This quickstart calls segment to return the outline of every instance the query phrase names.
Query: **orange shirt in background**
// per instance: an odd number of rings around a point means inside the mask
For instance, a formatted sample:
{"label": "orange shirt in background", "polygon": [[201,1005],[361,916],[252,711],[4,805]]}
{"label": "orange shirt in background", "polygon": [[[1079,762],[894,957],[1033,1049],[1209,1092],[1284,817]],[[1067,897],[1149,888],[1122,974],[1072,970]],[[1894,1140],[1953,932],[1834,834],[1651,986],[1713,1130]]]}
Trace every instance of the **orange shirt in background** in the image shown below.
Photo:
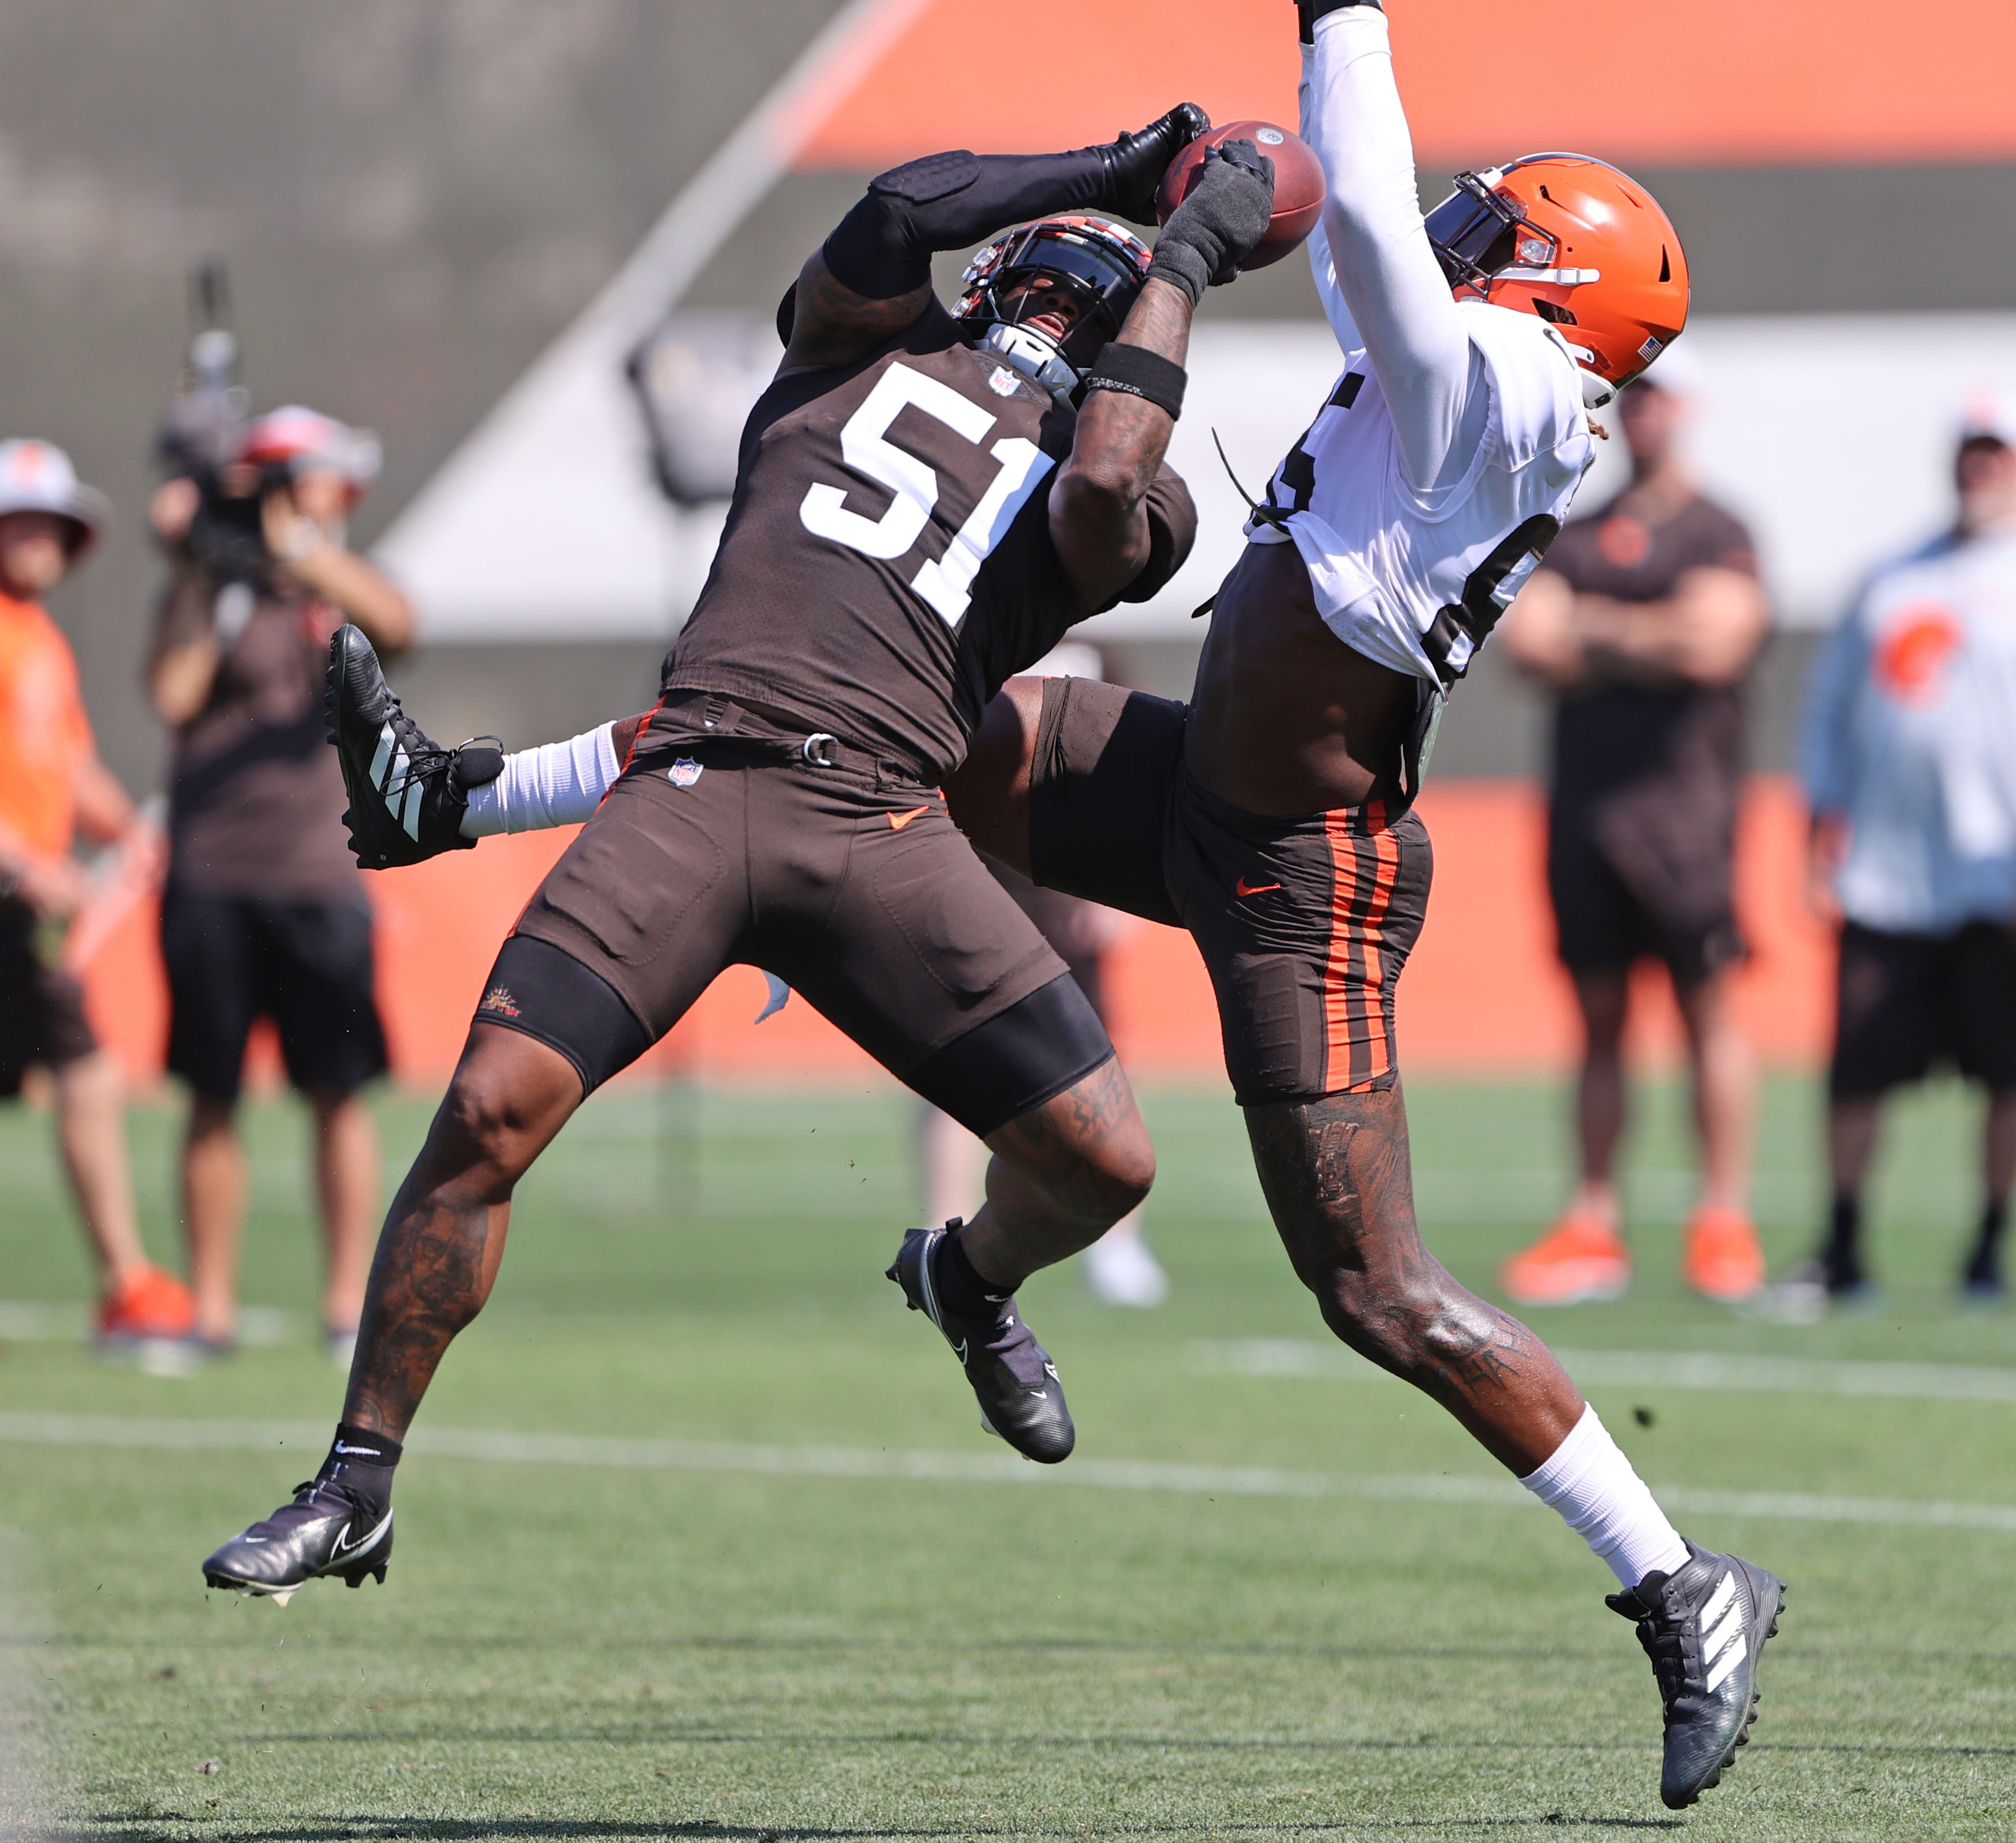
{"label": "orange shirt in background", "polygon": [[72,841],[77,772],[95,754],[94,740],[83,705],[74,655],[67,638],[41,606],[0,595],[0,824],[35,850],[55,856],[67,852]]}

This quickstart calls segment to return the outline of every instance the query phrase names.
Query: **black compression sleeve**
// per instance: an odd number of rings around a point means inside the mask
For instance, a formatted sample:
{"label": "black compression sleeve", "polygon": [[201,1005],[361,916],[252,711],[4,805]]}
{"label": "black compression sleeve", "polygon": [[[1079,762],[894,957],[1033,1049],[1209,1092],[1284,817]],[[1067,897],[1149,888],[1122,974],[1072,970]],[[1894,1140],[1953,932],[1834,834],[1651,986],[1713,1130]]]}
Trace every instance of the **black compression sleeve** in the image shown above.
{"label": "black compression sleeve", "polygon": [[881,174],[824,243],[823,254],[826,268],[843,286],[870,300],[890,300],[929,284],[932,253],[965,248],[1011,225],[1064,211],[1096,207],[1106,186],[1105,167],[1096,148],[1067,153],[1030,156],[977,156],[962,149],[928,157]]}

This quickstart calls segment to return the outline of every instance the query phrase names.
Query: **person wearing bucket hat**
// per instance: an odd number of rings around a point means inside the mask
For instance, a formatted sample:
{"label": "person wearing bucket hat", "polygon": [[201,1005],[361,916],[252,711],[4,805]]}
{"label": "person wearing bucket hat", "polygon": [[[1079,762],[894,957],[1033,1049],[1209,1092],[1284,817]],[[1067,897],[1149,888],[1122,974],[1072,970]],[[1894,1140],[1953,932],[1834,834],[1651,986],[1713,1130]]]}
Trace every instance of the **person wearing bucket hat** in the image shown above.
{"label": "person wearing bucket hat", "polygon": [[70,854],[74,834],[121,847],[124,883],[148,884],[159,869],[159,837],[97,756],[70,645],[41,602],[94,544],[108,514],[104,497],[78,481],[68,455],[45,441],[0,441],[0,1100],[18,1097],[30,1068],[45,1068],[52,1081],[58,1140],[101,1288],[95,1329],[102,1348],[185,1336],[193,1319],[190,1295],[181,1281],[147,1259],[140,1234],[126,1150],[121,1072],[110,1053],[99,1045],[85,1012],[82,989],[65,953],[70,923],[91,901],[88,880]]}
{"label": "person wearing bucket hat", "polygon": [[171,999],[168,1067],[191,1091],[182,1178],[199,1340],[221,1348],[236,1336],[237,1257],[245,1195],[244,1162],[235,1125],[247,1035],[261,1015],[275,1023],[290,1081],[309,1103],[327,1258],[322,1316],[332,1354],[345,1361],[360,1309],[381,1176],[375,1132],[359,1092],[387,1067],[384,1033],[375,999],[372,914],[345,844],[342,777],[323,739],[321,673],[330,634],[349,620],[395,653],[411,642],[414,620],[403,594],[345,542],[346,521],[380,466],[376,437],[315,411],[292,405],[253,419],[232,459],[203,479],[171,478],[156,491],[149,520],[174,560],[147,671],[156,712],[174,729],[168,872],[161,936]]}

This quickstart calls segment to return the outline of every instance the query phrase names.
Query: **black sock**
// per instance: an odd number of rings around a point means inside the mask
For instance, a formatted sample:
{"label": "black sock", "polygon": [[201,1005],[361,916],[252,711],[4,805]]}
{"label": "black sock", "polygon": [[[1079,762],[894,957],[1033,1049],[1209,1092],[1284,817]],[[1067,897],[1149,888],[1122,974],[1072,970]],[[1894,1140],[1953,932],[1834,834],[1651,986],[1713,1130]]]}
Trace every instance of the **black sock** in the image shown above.
{"label": "black sock", "polygon": [[1980,1218],[1975,1247],[1968,1265],[1967,1277],[1971,1281],[1990,1282],[1999,1280],[2000,1269],[2000,1247],[2007,1222],[2007,1200],[2004,1198],[1985,1202]]}
{"label": "black sock", "polygon": [[381,1513],[389,1506],[394,1473],[404,1450],[400,1442],[344,1422],[338,1426],[330,1452],[317,1475],[319,1480],[337,1483],[362,1508]]}
{"label": "black sock", "polygon": [[1001,1303],[1011,1296],[1010,1289],[998,1287],[979,1274],[967,1255],[957,1231],[948,1234],[941,1245],[932,1277],[942,1302],[955,1317],[984,1322],[995,1317]]}
{"label": "black sock", "polygon": [[1861,1203],[1859,1192],[1835,1193],[1831,1201],[1828,1237],[1822,1251],[1822,1262],[1827,1269],[1830,1285],[1836,1286],[1853,1284],[1861,1278],[1859,1244],[1861,1222]]}

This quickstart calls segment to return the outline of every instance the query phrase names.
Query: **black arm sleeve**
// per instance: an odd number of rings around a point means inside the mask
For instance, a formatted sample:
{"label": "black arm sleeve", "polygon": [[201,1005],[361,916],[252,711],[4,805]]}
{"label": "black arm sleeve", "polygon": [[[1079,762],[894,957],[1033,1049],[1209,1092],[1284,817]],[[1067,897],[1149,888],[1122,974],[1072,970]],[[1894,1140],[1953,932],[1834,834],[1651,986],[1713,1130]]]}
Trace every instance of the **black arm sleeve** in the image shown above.
{"label": "black arm sleeve", "polygon": [[1098,207],[1107,188],[1106,168],[1097,148],[1031,156],[977,156],[962,149],[924,157],[880,175],[826,241],[822,252],[827,270],[844,286],[869,300],[891,300],[929,283],[932,253],[965,248],[1011,225],[1061,211]]}
{"label": "black arm sleeve", "polygon": [[1143,569],[1120,594],[1119,601],[1137,603],[1147,601],[1161,591],[1186,561],[1194,545],[1198,521],[1193,501],[1184,481],[1165,466],[1150,486],[1145,503],[1150,535],[1150,554]]}

